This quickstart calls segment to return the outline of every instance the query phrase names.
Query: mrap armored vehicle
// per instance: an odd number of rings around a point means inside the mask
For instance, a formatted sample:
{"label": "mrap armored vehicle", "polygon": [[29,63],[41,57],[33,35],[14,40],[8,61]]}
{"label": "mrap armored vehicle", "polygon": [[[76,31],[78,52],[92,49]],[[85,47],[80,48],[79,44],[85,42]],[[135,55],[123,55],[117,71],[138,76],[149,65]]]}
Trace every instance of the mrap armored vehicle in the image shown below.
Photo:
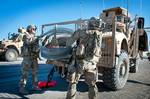
{"label": "mrap armored vehicle", "polygon": [[9,32],[8,36],[8,40],[4,40],[0,41],[0,57],[6,60],[7,61],[16,61],[18,57],[21,53],[21,48],[23,44],[22,40],[18,40],[20,34],[14,33],[10,34]]}
{"label": "mrap armored vehicle", "polygon": [[[127,81],[130,72],[131,73],[136,73],[138,70],[139,61],[142,56],[143,51],[147,51],[148,49],[147,39],[147,34],[144,29],[144,18],[142,17],[135,16],[135,18],[131,20],[129,12],[125,9],[120,7],[117,7],[113,8],[107,9],[102,12],[97,20],[98,22],[99,20],[99,31],[103,33],[102,34],[101,57],[98,64],[97,63],[98,73],[102,75],[101,79],[102,79],[105,85],[113,90],[117,90],[123,88],[125,85]],[[74,32],[80,29],[87,29],[88,25],[89,19],[84,19],[86,20],[79,19],[79,20],[63,22],[58,23],[46,24],[42,25],[42,33],[45,34],[40,41],[41,51],[41,56],[47,59],[47,64],[52,64],[57,68],[56,71],[57,69],[63,78],[67,72],[67,67],[69,63],[69,59],[71,56],[71,50],[74,45],[74,43],[69,46],[67,44],[69,40],[73,36]]]}

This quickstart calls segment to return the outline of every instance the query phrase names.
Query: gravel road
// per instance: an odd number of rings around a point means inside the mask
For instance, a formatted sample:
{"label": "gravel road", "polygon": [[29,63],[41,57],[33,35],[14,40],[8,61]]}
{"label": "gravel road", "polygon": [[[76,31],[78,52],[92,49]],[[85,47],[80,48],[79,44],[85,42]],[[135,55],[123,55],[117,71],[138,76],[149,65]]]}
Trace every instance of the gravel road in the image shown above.
{"label": "gravel road", "polygon": [[[58,83],[56,87],[45,89],[44,88],[42,92],[38,92],[36,93],[29,89],[32,87],[30,86],[31,84],[28,85],[28,89],[30,90],[30,94],[28,95],[20,95],[18,92],[18,83],[20,76],[20,71],[21,67],[20,63],[16,65],[14,63],[12,67],[11,64],[7,66],[6,67],[7,63],[6,63],[1,64],[0,62],[0,99],[2,98],[13,99],[21,98],[28,99],[65,99],[65,97],[67,90],[67,83],[65,80],[60,78],[60,76],[56,73],[55,72],[54,81],[55,79]],[[150,63],[149,61],[144,59],[140,61],[140,67],[139,72],[135,74],[133,73],[131,73],[125,87],[121,90],[116,91],[112,91],[104,86],[102,82],[98,82],[97,84],[99,88],[98,97],[98,99],[150,99]],[[82,81],[80,81],[77,87],[78,91],[76,99],[88,99],[87,92],[88,89],[86,84]],[[45,64],[40,64],[39,80],[45,80],[46,78],[46,76],[49,70],[52,66],[44,65]],[[13,71],[6,71],[5,73],[5,70],[9,70],[6,68],[8,68]],[[31,77],[28,78],[31,79]],[[17,75],[19,76],[14,76]]]}

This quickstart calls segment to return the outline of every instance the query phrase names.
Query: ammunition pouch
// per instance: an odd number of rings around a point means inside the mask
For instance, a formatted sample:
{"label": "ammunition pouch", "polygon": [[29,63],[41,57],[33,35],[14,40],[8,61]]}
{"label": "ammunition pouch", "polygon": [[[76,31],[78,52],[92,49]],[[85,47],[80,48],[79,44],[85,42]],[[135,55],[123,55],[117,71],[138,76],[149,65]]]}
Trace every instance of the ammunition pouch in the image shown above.
{"label": "ammunition pouch", "polygon": [[78,45],[76,49],[76,55],[80,55],[78,56],[85,54],[85,49],[84,45]]}
{"label": "ammunition pouch", "polygon": [[35,45],[30,45],[30,51],[31,49],[30,53],[31,57],[36,59],[37,58],[39,57],[39,47],[36,43]]}
{"label": "ammunition pouch", "polygon": [[85,53],[85,49],[84,45],[81,44],[80,46],[79,44],[75,50],[76,59],[80,60],[84,59],[85,54],[84,56]]}
{"label": "ammunition pouch", "polygon": [[85,56],[83,55],[76,55],[76,59],[81,60],[85,58]]}
{"label": "ammunition pouch", "polygon": [[29,49],[27,45],[23,45],[21,48],[21,55],[24,56],[29,56]]}
{"label": "ammunition pouch", "polygon": [[35,46],[32,47],[32,52],[34,53],[38,53],[39,51],[39,47]]}

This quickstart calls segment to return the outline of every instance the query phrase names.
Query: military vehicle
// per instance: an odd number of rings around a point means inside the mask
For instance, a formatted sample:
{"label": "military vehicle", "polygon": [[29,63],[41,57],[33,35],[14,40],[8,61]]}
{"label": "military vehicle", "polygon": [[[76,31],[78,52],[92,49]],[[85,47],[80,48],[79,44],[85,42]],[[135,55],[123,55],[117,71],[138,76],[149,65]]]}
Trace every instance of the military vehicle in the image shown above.
{"label": "military vehicle", "polygon": [[[138,72],[138,68],[140,57],[142,57],[142,55],[143,51],[147,51],[148,50],[148,46],[147,41],[148,40],[146,31],[144,29],[144,18],[142,17],[134,16],[136,17],[132,20],[130,19],[130,15],[126,9],[120,7],[117,7],[113,8],[107,9],[102,12],[99,17],[99,22],[100,24],[99,31],[102,32],[102,48],[101,46],[102,54],[98,64],[97,63],[98,72],[103,75],[102,76],[103,83],[108,87],[114,90],[122,89],[125,85],[127,81],[129,74],[129,73],[133,73]],[[42,41],[40,42],[50,41],[51,43],[53,36],[57,42],[56,46],[47,47],[45,43],[41,44],[41,56],[47,59],[47,63],[50,64],[54,64],[58,69],[61,74],[63,78],[67,70],[67,66],[69,62],[69,59],[71,55],[71,47],[66,45],[67,41],[71,38],[71,35],[68,37],[63,36],[64,40],[59,36],[56,35],[61,34],[66,34],[68,33],[73,35],[73,33],[68,31],[57,31],[57,28],[63,27],[74,24],[74,28],[73,26],[67,26],[74,31],[78,30],[79,29],[87,29],[88,19],[84,20],[80,20],[63,22],[58,23],[46,24],[42,25],[42,33],[46,34],[44,38],[40,40]],[[54,32],[43,32],[49,27],[55,27],[51,30]],[[62,42],[63,40],[63,44],[62,46]],[[74,44],[70,45],[73,46]]]}
{"label": "military vehicle", "polygon": [[16,61],[18,56],[21,54],[21,47],[23,44],[23,42],[18,40],[19,34],[14,33],[12,34],[9,33],[8,36],[8,40],[4,40],[0,41],[0,56],[4,59],[8,61]]}

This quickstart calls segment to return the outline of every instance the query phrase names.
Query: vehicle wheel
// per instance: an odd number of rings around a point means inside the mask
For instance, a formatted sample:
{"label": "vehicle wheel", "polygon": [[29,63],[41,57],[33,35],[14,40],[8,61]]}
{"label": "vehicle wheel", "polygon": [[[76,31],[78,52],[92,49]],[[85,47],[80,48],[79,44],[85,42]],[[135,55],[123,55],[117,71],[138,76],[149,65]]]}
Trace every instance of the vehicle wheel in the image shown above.
{"label": "vehicle wheel", "polygon": [[139,54],[136,59],[130,59],[130,68],[129,72],[132,73],[137,73],[138,71],[139,63],[140,59]]}
{"label": "vehicle wheel", "polygon": [[0,61],[5,61],[5,56],[4,58],[5,54],[1,54],[3,55],[0,55]]}
{"label": "vehicle wheel", "polygon": [[128,55],[125,51],[121,51],[121,53],[119,57],[118,58],[118,62],[115,63],[117,63],[115,67],[113,68],[106,68],[104,69],[103,78],[104,83],[107,87],[113,89],[111,90],[116,90],[120,89],[124,87],[128,78],[129,72],[129,59]]}
{"label": "vehicle wheel", "polygon": [[12,61],[16,61],[18,56],[18,52],[14,49],[11,48],[7,50],[5,54],[5,59],[10,62]]}

